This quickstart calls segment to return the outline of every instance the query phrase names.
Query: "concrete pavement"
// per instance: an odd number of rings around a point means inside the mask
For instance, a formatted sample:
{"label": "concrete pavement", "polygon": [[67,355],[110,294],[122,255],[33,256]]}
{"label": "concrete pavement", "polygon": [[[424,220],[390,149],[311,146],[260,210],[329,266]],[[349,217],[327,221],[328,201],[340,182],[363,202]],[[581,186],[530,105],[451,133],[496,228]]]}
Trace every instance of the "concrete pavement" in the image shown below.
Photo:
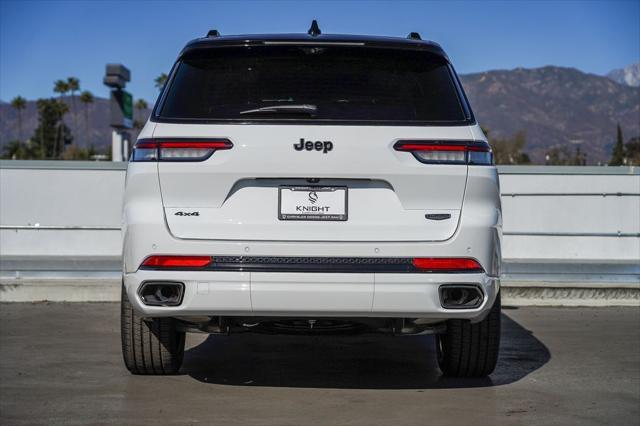
{"label": "concrete pavement", "polygon": [[4,425],[23,424],[151,424],[288,425],[563,425],[640,424],[640,309],[636,307],[600,308],[520,308],[503,310],[503,342],[498,369],[488,380],[441,379],[436,363],[432,337],[315,337],[240,335],[221,338],[190,334],[182,375],[170,377],[131,376],[122,365],[119,337],[119,305],[111,303],[17,303],[0,305],[0,423]]}

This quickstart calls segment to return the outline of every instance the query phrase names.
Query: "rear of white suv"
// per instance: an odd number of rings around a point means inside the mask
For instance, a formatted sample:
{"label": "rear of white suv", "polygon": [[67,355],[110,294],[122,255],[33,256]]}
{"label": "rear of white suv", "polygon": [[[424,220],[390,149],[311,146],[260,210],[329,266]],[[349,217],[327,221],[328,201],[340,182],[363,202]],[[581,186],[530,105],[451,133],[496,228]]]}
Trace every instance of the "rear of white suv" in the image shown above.
{"label": "rear of white suv", "polygon": [[182,361],[185,331],[225,334],[242,332],[335,334],[354,333],[436,334],[440,370],[451,376],[483,376],[492,372],[497,360],[500,332],[499,282],[501,223],[498,177],[486,139],[473,116],[461,86],[447,57],[438,44],[412,39],[311,34],[206,37],[192,41],[182,50],[150,118],[136,143],[127,172],[124,218],[122,341],[125,364],[133,374],[169,374],[178,372]]}

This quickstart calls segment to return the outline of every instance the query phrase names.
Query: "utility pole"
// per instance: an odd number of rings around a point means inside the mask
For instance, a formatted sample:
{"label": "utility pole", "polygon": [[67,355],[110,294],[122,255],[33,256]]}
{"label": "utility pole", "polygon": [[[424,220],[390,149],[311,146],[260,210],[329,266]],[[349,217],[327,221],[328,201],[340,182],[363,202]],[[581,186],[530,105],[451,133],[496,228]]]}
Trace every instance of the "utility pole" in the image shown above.
{"label": "utility pole", "polygon": [[130,134],[126,131],[133,127],[133,99],[131,94],[123,89],[130,80],[130,70],[121,64],[107,64],[105,76],[103,80],[104,84],[112,89],[110,96],[110,124],[112,128],[112,161],[116,162],[127,161],[130,153]]}

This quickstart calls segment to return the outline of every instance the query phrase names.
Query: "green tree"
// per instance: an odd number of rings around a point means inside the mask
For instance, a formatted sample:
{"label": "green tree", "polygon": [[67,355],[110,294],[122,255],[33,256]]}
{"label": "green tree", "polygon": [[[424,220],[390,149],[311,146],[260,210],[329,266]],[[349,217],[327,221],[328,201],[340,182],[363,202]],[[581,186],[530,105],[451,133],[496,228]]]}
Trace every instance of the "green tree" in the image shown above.
{"label": "green tree", "polygon": [[77,131],[78,127],[77,126],[77,121],[76,116],[77,112],[75,96],[75,92],[80,90],[80,82],[78,78],[74,77],[67,77],[67,85],[69,90],[71,94],[72,111],[72,119],[74,131]]}
{"label": "green tree", "polygon": [[609,162],[609,166],[622,166],[625,162],[625,157],[623,137],[622,130],[620,125],[618,122],[617,129],[617,134],[616,143],[614,146],[611,158]]}
{"label": "green tree", "polygon": [[94,102],[94,98],[93,94],[89,91],[83,91],[80,95],[80,101],[84,106],[84,117],[85,139],[85,144],[90,146],[89,127],[89,105]]}
{"label": "green tree", "polygon": [[569,165],[571,156],[570,152],[567,148],[563,146],[564,147],[554,147],[547,151],[545,155],[545,165]]}
{"label": "green tree", "polygon": [[61,157],[64,160],[85,160],[85,161],[90,159],[90,154],[88,149],[83,148],[76,146],[71,146],[65,150]]}
{"label": "green tree", "polygon": [[3,151],[0,158],[15,160],[25,160],[39,158],[39,153],[38,149],[34,145],[31,140],[27,140],[26,142],[22,142],[18,140],[12,140],[7,144],[3,147]]}
{"label": "green tree", "polygon": [[2,158],[7,159],[16,160],[21,159],[25,159],[26,155],[26,149],[24,144],[19,140],[12,140],[3,147],[3,151]]}
{"label": "green tree", "polygon": [[[505,165],[528,164],[531,162],[529,157],[523,150],[526,143],[526,135],[524,131],[520,131],[510,138],[489,138],[489,142],[491,146],[496,164]],[[489,132],[487,129],[483,129],[488,136]]]}
{"label": "green tree", "polygon": [[577,145],[574,154],[567,146],[559,146],[551,148],[545,155],[545,164],[550,165],[573,166],[582,166],[586,165],[587,157],[585,153],[582,153],[580,145]]}
{"label": "green tree", "polygon": [[[148,108],[148,103],[143,99],[138,99],[135,104],[135,108],[137,109],[139,113],[141,113]],[[141,118],[145,118],[143,117],[138,117]]]}
{"label": "green tree", "polygon": [[2,158],[15,160],[19,158],[22,154],[23,148],[23,144],[18,140],[12,140],[3,147],[3,151]]}
{"label": "green tree", "polygon": [[68,77],[67,80],[67,85],[72,97],[74,96],[75,92],[80,90],[80,82],[78,78],[74,77]]}
{"label": "green tree", "polygon": [[154,79],[154,83],[156,88],[158,88],[158,90],[162,90],[162,89],[168,78],[167,74],[165,73],[161,73],[159,76]]}
{"label": "green tree", "polygon": [[69,129],[64,123],[63,117],[68,108],[66,104],[54,99],[40,99],[37,101],[38,113],[38,127],[34,130],[34,135],[31,139],[33,143],[37,148],[38,158],[58,158],[62,150],[61,142],[65,144],[70,144],[73,138]]}
{"label": "green tree", "polygon": [[93,159],[94,156],[98,154],[98,153],[94,146],[90,144],[87,150],[89,159]]}
{"label": "green tree", "polygon": [[144,114],[145,110],[149,107],[148,106],[147,102],[143,99],[138,99],[134,105],[136,109],[137,113],[137,118],[134,122],[134,127],[140,130],[143,126],[144,128],[144,123],[146,118]]}
{"label": "green tree", "polygon": [[54,92],[59,94],[60,100],[61,101],[63,100],[63,96],[67,94],[70,90],[68,82],[64,80],[56,80],[54,83]]}
{"label": "green tree", "polygon": [[[56,80],[54,83],[54,87],[53,91],[59,94],[59,103],[62,104],[64,103],[63,97],[68,93],[69,89],[69,85],[67,81],[63,80]],[[56,134],[56,141],[55,146],[58,147],[60,143],[60,139],[62,138],[62,134]]]}
{"label": "green tree", "polygon": [[73,137],[71,131],[68,127],[64,122],[64,117],[69,111],[69,107],[67,103],[61,102],[56,102],[55,106],[56,112],[59,117],[59,122],[57,126],[57,134],[58,136],[56,148],[55,158],[59,158],[63,152],[66,145],[72,144]]}
{"label": "green tree", "polygon": [[573,160],[573,164],[576,165],[582,166],[586,165],[587,154],[586,153],[582,153],[580,145],[577,145],[575,155]]}
{"label": "green tree", "polygon": [[640,135],[632,138],[626,143],[625,147],[627,159],[627,165],[634,166],[640,166]]}
{"label": "green tree", "polygon": [[18,124],[19,136],[18,140],[21,141],[23,140],[22,125],[22,112],[26,107],[27,104],[26,99],[20,96],[16,96],[16,97],[12,99],[11,104],[13,108],[17,111]]}

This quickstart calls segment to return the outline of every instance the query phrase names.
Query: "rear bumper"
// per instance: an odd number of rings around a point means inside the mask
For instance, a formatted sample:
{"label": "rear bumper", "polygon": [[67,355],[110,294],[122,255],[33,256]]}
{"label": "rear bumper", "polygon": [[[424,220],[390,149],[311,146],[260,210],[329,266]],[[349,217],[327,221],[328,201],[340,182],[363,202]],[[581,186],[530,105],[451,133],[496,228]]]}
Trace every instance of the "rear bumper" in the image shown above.
{"label": "rear bumper", "polygon": [[[330,317],[379,317],[422,318],[440,320],[455,318],[481,320],[491,307],[499,290],[499,280],[482,273],[437,274],[429,273],[412,274],[378,273],[291,273],[257,272],[170,271],[141,270],[124,275],[124,283],[130,302],[137,311],[147,317],[196,316],[219,316]],[[163,281],[183,282],[186,288],[181,305],[173,307],[145,306],[138,294],[139,287],[146,281]],[[446,309],[441,306],[439,295],[439,287],[444,284],[476,284],[484,292],[484,300],[477,309]]]}

